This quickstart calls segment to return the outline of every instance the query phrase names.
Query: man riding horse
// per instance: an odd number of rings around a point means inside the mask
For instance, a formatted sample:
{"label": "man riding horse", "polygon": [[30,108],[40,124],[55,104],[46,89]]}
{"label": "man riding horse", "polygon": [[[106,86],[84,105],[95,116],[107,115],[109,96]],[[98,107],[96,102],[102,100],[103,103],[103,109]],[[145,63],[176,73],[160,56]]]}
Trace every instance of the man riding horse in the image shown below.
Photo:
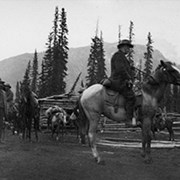
{"label": "man riding horse", "polygon": [[[130,42],[130,41],[125,39],[121,41],[118,46],[117,45],[118,51],[112,56],[111,63],[111,73],[110,77],[106,80],[104,81],[103,85],[108,88],[112,90],[117,91],[122,95],[123,95],[126,101],[125,105],[126,113],[126,125],[128,126],[132,126],[133,110],[134,110],[135,100],[135,96],[132,88],[133,84],[133,79],[134,79],[133,75],[134,73],[134,69],[131,65],[126,56],[130,51],[133,46]],[[114,111],[117,112],[118,108],[118,106],[114,105]]]}

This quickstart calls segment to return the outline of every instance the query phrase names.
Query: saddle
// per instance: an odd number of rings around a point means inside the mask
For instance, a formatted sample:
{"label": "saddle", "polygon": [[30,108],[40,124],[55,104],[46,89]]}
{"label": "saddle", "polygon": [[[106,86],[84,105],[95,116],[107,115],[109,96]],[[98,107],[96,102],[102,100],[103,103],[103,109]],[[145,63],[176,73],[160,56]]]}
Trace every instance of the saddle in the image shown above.
{"label": "saddle", "polygon": [[104,88],[105,90],[105,94],[104,92],[105,96],[104,99],[106,104],[109,106],[113,106],[114,108],[114,112],[116,113],[118,112],[118,108],[124,108],[125,106],[125,98],[118,92],[110,89],[106,87]]}
{"label": "saddle", "polygon": [[[116,113],[118,112],[118,108],[126,108],[126,101],[123,95],[121,95],[121,93],[114,89],[114,86],[113,88],[111,80],[107,79],[104,79],[101,84],[105,87],[105,102],[111,106],[115,107],[114,108],[114,112]],[[135,108],[139,108],[141,106],[142,100],[142,94],[140,88],[138,88],[138,91],[134,91],[135,93],[136,99]]]}

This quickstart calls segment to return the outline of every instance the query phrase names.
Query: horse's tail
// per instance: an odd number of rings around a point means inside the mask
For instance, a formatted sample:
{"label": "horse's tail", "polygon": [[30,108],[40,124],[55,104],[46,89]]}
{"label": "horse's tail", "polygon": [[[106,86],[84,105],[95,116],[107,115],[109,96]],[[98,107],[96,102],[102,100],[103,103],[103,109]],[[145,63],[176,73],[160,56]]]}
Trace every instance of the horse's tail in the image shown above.
{"label": "horse's tail", "polygon": [[88,133],[89,127],[89,121],[86,115],[82,105],[81,103],[81,99],[80,98],[78,103],[79,105],[79,124],[81,131],[82,129],[82,134],[86,135]]}

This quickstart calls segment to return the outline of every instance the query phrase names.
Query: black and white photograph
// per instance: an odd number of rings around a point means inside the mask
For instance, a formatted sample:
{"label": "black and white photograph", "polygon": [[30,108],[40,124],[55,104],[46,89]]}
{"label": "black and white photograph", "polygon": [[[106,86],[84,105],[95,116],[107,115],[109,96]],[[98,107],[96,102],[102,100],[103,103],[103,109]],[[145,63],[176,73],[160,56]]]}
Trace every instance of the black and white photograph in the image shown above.
{"label": "black and white photograph", "polygon": [[0,180],[180,180],[180,27],[179,23],[180,17],[180,0],[175,0],[0,0]]}

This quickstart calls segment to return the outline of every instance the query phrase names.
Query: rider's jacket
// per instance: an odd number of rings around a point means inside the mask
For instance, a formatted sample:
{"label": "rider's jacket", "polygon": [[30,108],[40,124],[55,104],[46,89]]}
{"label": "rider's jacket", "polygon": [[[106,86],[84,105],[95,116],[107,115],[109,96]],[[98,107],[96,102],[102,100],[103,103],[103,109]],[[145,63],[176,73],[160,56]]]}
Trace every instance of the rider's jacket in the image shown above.
{"label": "rider's jacket", "polygon": [[[119,50],[120,51],[118,51],[112,56],[111,63],[111,74],[109,79],[110,79],[113,84],[117,84],[118,86],[122,85],[123,86],[126,84],[124,83],[130,80],[133,80],[133,70],[130,64],[130,63],[123,52]],[[120,86],[119,88],[121,88]]]}

